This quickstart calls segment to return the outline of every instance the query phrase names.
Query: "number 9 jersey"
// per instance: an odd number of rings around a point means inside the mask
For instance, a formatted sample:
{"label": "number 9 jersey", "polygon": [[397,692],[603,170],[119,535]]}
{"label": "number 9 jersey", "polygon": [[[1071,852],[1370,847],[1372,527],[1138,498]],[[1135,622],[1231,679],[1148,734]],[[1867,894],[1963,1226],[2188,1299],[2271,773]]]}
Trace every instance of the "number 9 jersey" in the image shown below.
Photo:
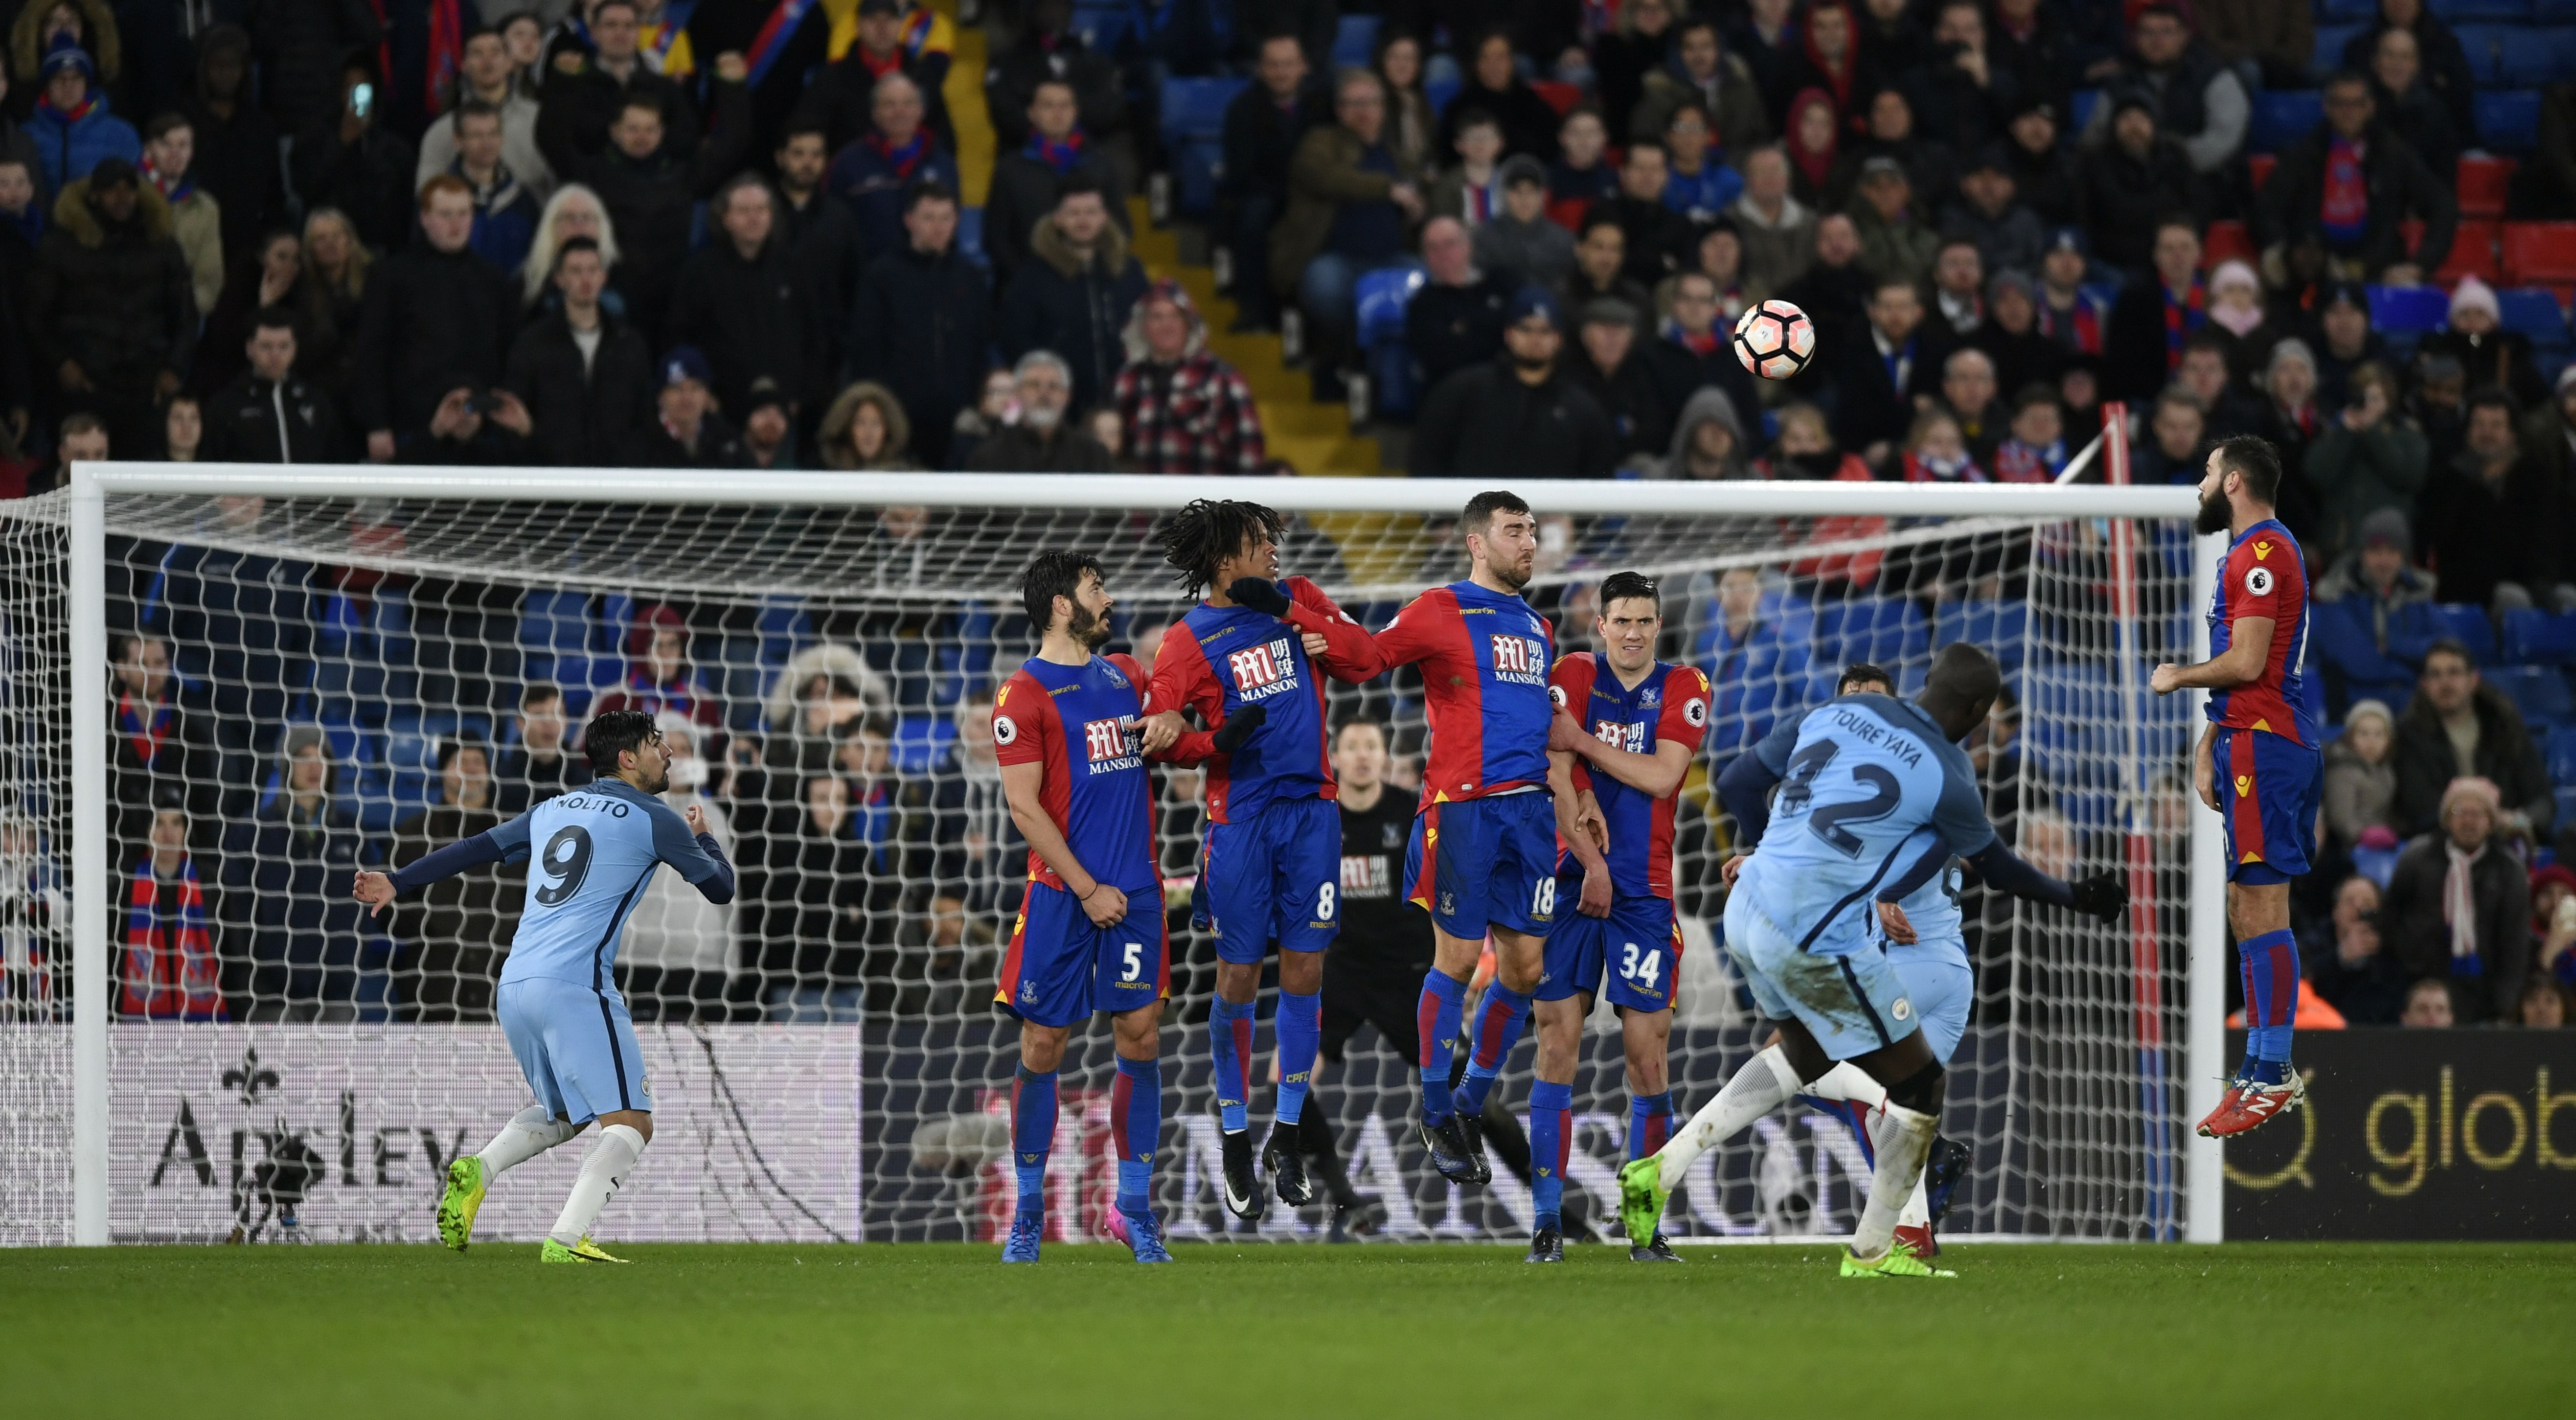
{"label": "number 9 jersey", "polygon": [[621,780],[606,778],[544,802],[489,832],[510,860],[530,859],[524,907],[500,979],[501,984],[539,978],[570,982],[614,997],[613,959],[625,925],[657,865],[667,862],[695,885],[726,873],[675,809]]}

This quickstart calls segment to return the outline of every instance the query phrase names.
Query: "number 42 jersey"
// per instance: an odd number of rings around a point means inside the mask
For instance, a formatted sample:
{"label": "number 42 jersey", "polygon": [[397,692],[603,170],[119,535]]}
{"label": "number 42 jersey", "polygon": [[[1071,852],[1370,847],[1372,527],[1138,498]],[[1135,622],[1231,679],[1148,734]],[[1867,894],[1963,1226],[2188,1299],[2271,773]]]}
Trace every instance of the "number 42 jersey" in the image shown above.
{"label": "number 42 jersey", "polygon": [[525,903],[500,982],[539,978],[572,982],[614,995],[613,960],[626,923],[658,864],[669,864],[692,884],[703,884],[727,871],[689,829],[685,819],[665,802],[618,779],[606,778],[544,802],[489,831],[509,861],[530,860]]}

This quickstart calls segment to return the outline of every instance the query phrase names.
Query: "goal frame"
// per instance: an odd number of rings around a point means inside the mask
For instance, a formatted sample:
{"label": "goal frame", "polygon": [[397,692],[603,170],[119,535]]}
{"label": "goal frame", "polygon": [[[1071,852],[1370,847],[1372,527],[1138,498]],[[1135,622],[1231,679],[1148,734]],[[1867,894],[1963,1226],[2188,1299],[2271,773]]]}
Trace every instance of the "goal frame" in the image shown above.
{"label": "goal frame", "polygon": [[[1283,511],[1448,514],[1491,485],[1506,484],[1536,508],[1578,510],[1591,515],[2134,518],[2188,523],[2198,510],[2197,493],[2187,486],[2011,484],[1953,485],[1744,480],[1717,482],[1417,479],[1329,477],[1248,481],[1241,478],[1011,474],[763,473],[606,469],[500,469],[350,465],[156,464],[79,460],[69,469],[67,530],[69,679],[73,706],[105,703],[110,661],[106,600],[106,502],[109,495],[363,497],[446,501],[511,500],[684,506],[759,503],[847,506],[929,503],[950,507],[1174,510],[1196,499],[1254,496]],[[76,728],[72,736],[72,1224],[76,1246],[109,1245],[109,950],[108,739]],[[2190,837],[2184,1105],[2187,1119],[2215,1108],[2224,1074],[2224,876],[2221,825],[2213,814],[2194,812]],[[2186,1242],[2223,1241],[2223,1155],[2220,1143],[2186,1133],[2179,1181]],[[2193,537],[2190,594],[2196,607],[2213,596],[2223,538]],[[2206,628],[2192,617],[2194,656],[2208,656]],[[2189,690],[2194,718],[2205,693]]]}

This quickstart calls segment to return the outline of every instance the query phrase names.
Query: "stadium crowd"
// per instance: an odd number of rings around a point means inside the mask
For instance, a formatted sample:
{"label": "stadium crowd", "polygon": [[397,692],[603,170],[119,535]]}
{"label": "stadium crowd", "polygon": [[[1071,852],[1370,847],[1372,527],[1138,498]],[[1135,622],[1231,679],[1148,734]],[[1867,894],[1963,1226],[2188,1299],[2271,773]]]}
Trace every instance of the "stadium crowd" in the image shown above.
{"label": "stadium crowd", "polygon": [[[2118,400],[2136,412],[2135,478],[2196,483],[2209,440],[2256,432],[2285,452],[2283,515],[2314,563],[2312,669],[2330,722],[2326,853],[2301,902],[2316,997],[2354,1023],[2559,1022],[2576,975],[2576,712],[2576,376],[2563,301],[2575,271],[2576,130],[2576,13],[2551,0],[1755,0],[1681,0],[987,2],[981,107],[1000,156],[977,184],[961,168],[952,17],[900,0],[551,0],[507,13],[462,0],[0,1],[0,494],[45,493],[74,458],[632,467],[1306,474],[1271,461],[1252,384],[1215,350],[1219,335],[1288,335],[1320,400],[1352,400],[1417,476],[2051,480]],[[601,608],[616,672],[574,685],[454,648],[519,643],[535,592],[426,582],[381,588],[338,570],[183,546],[126,590],[116,651],[117,811],[136,947],[185,966],[128,985],[130,1015],[486,1014],[515,880],[492,869],[372,925],[334,887],[352,863],[402,862],[574,779],[578,721],[615,703],[656,711],[748,878],[719,950],[675,894],[628,952],[638,1000],[697,1014],[952,1010],[972,1001],[1018,878],[973,674],[919,665],[920,625],[809,624],[774,656],[734,654],[765,634],[677,607]],[[1751,576],[1713,585],[1679,639],[1724,690],[1828,655]],[[1228,333],[1133,255],[1134,197],[1151,191],[1206,236],[1238,317]],[[418,647],[404,694],[460,714],[407,723],[415,762],[394,767],[389,682],[295,680],[350,637]],[[1817,321],[1818,359],[1794,380],[1757,384],[1726,346],[1736,313],[1777,296]],[[58,889],[40,833],[0,822],[11,930],[25,939]],[[419,801],[363,822],[341,777],[405,774]],[[1958,593],[1841,565],[1792,578],[1928,601]],[[2008,783],[2020,722],[2002,716],[1982,753]],[[888,511],[877,547],[917,546],[919,512]],[[337,726],[309,714],[325,693],[356,708]]]}

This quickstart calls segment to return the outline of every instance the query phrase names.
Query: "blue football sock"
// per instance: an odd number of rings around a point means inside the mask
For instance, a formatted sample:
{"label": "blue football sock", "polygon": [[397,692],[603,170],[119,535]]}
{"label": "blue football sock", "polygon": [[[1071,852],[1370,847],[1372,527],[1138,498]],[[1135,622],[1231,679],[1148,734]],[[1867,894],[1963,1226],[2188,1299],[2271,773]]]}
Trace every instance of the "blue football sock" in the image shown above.
{"label": "blue football sock", "polygon": [[1426,974],[1417,1012],[1421,1057],[1417,1063],[1422,1094],[1424,1123],[1437,1127],[1452,1115],[1450,1077],[1460,1025],[1466,985],[1435,968]]}
{"label": "blue football sock", "polygon": [[1215,1086],[1221,1117],[1221,1128],[1228,1133],[1241,1132],[1247,1128],[1248,1077],[1256,1008],[1255,1002],[1235,1003],[1218,998],[1213,1004],[1209,1020]]}
{"label": "blue football sock", "polygon": [[2246,1012],[2249,1064],[2246,1077],[2264,1084],[2280,1084],[2288,1078],[2300,978],[2297,948],[2293,934],[2285,929],[2262,934],[2240,945],[2249,985]]}
{"label": "blue football sock", "polygon": [[1569,1155],[1571,1127],[1571,1085],[1538,1081],[1531,1090],[1529,1138],[1532,1167],[1531,1190],[1537,1228],[1561,1228],[1561,1205],[1564,1168]]}
{"label": "blue football sock", "polygon": [[1650,1095],[1632,1095],[1628,1137],[1627,1158],[1632,1161],[1658,1153],[1670,1136],[1672,1125],[1671,1094],[1667,1092]]}
{"label": "blue football sock", "polygon": [[1111,1132],[1118,1153],[1117,1206],[1123,1213],[1140,1214],[1150,1210],[1152,1161],[1158,1144],[1162,1120],[1162,1087],[1158,1060],[1135,1060],[1122,1056],[1118,1060],[1118,1074],[1113,1086]]}
{"label": "blue football sock", "polygon": [[1033,1218],[1043,1214],[1045,1207],[1045,1177],[1047,1160],[1056,1128],[1058,1108],[1057,1072],[1033,1072],[1024,1064],[1016,1068],[1011,1100],[1014,1161],[1017,1184],[1016,1213]]}
{"label": "blue football sock", "polygon": [[1293,1126],[1301,1122],[1303,1106],[1310,1088],[1320,1040],[1320,992],[1301,995],[1282,991],[1274,1024],[1281,1081],[1278,1092],[1275,1114],[1278,1125]]}
{"label": "blue football sock", "polygon": [[1456,1108],[1467,1114],[1481,1114],[1489,1091],[1523,1031],[1531,1013],[1533,996],[1507,989],[1498,978],[1490,984],[1477,1013],[1476,1043],[1461,1087],[1456,1096]]}

